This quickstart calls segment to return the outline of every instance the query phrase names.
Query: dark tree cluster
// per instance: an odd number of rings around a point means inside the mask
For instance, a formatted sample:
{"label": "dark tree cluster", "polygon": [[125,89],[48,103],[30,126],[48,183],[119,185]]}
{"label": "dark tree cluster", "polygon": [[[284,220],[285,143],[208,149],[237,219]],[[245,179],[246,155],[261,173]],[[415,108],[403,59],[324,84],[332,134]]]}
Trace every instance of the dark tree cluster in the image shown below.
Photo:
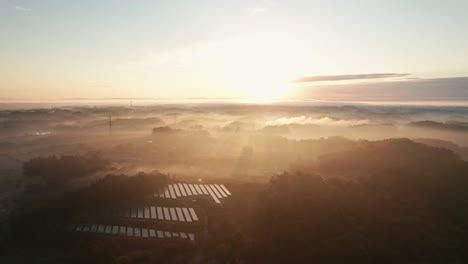
{"label": "dark tree cluster", "polygon": [[33,158],[23,164],[23,171],[25,176],[31,178],[41,178],[51,183],[59,183],[75,178],[84,176],[106,169],[109,165],[109,161],[104,158],[99,153],[91,152],[84,155],[78,155],[74,156],[70,155],[42,157]]}
{"label": "dark tree cluster", "polygon": [[[320,161],[317,167],[329,175],[319,175],[309,172],[289,174],[285,173],[272,178],[268,188],[260,194],[258,226],[258,244],[254,251],[256,263],[468,263],[465,239],[468,233],[468,163],[460,159],[451,152],[444,149],[430,147],[407,140],[385,140],[376,142],[364,142],[358,147],[349,151],[329,155]],[[351,176],[347,177],[347,171]]]}

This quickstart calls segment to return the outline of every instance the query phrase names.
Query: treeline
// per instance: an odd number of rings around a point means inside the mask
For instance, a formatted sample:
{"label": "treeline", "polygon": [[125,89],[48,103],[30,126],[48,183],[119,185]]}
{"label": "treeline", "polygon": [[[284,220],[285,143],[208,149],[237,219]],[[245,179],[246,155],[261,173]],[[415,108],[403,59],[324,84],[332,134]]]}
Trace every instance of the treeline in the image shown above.
{"label": "treeline", "polygon": [[106,169],[109,165],[109,161],[96,152],[90,152],[83,155],[65,155],[58,157],[57,156],[41,157],[34,158],[28,161],[23,164],[23,172],[26,177],[33,178],[41,178],[51,183],[60,183],[70,179],[84,176]]}
{"label": "treeline", "polygon": [[361,146],[345,152],[331,154],[321,160],[318,166],[324,174],[318,175],[312,169],[308,172],[276,175],[272,178],[268,188],[259,195],[258,222],[256,234],[257,245],[250,253],[249,259],[254,263],[468,263],[465,239],[468,233],[468,164],[453,153],[444,149],[430,147],[407,140],[386,140],[375,142],[364,142]]}

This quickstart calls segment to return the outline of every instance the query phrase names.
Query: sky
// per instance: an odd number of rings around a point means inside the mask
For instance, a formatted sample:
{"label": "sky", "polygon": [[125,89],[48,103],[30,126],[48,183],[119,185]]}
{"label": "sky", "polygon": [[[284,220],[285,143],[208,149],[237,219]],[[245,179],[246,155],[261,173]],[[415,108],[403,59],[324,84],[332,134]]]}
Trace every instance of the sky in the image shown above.
{"label": "sky", "polygon": [[[241,98],[249,100],[268,100],[280,98],[359,100],[468,100],[468,77],[468,63],[468,0],[366,0],[333,1],[295,0],[284,1],[154,0],[0,0],[0,98],[34,99],[95,98]],[[427,85],[433,97],[428,96]]]}

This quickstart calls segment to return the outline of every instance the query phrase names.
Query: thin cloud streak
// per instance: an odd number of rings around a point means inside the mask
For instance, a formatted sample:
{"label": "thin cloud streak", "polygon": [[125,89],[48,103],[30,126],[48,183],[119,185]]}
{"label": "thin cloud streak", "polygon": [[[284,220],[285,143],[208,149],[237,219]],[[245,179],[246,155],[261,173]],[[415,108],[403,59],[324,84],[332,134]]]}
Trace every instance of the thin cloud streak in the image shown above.
{"label": "thin cloud streak", "polygon": [[260,14],[268,12],[269,8],[265,7],[256,7],[254,8],[247,8],[247,12],[250,16],[254,16]]}
{"label": "thin cloud streak", "polygon": [[27,8],[22,6],[14,6],[14,10],[15,9],[19,11],[31,11],[31,8]]}
{"label": "thin cloud streak", "polygon": [[411,74],[405,73],[374,73],[370,74],[365,74],[343,75],[335,75],[313,76],[308,76],[302,77],[293,81],[293,82],[298,83],[316,82],[331,81],[355,80],[375,79],[384,78],[393,78],[406,77],[410,75]]}

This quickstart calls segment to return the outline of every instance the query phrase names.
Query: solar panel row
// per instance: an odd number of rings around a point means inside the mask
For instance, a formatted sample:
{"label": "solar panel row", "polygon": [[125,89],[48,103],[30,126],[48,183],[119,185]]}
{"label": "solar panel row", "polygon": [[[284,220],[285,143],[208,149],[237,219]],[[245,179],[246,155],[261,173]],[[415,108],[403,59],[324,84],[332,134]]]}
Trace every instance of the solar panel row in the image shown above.
{"label": "solar panel row", "polygon": [[195,234],[191,233],[181,232],[173,232],[144,228],[123,226],[98,224],[79,224],[75,226],[74,231],[79,232],[85,232],[100,233],[123,236],[141,238],[176,238],[189,239],[193,241],[195,240]]}
{"label": "solar panel row", "polygon": [[177,199],[177,197],[185,196],[202,195],[210,195],[216,203],[221,203],[220,199],[225,198],[231,195],[228,189],[222,184],[196,184],[178,183],[176,184],[170,184],[162,190],[154,193],[154,196],[164,198]]}
{"label": "solar panel row", "polygon": [[194,208],[174,207],[170,208],[166,207],[158,207],[150,206],[152,207],[147,207],[127,209],[123,210],[118,214],[125,217],[143,219],[147,219],[160,220],[171,221],[188,222],[199,221],[199,219]]}

